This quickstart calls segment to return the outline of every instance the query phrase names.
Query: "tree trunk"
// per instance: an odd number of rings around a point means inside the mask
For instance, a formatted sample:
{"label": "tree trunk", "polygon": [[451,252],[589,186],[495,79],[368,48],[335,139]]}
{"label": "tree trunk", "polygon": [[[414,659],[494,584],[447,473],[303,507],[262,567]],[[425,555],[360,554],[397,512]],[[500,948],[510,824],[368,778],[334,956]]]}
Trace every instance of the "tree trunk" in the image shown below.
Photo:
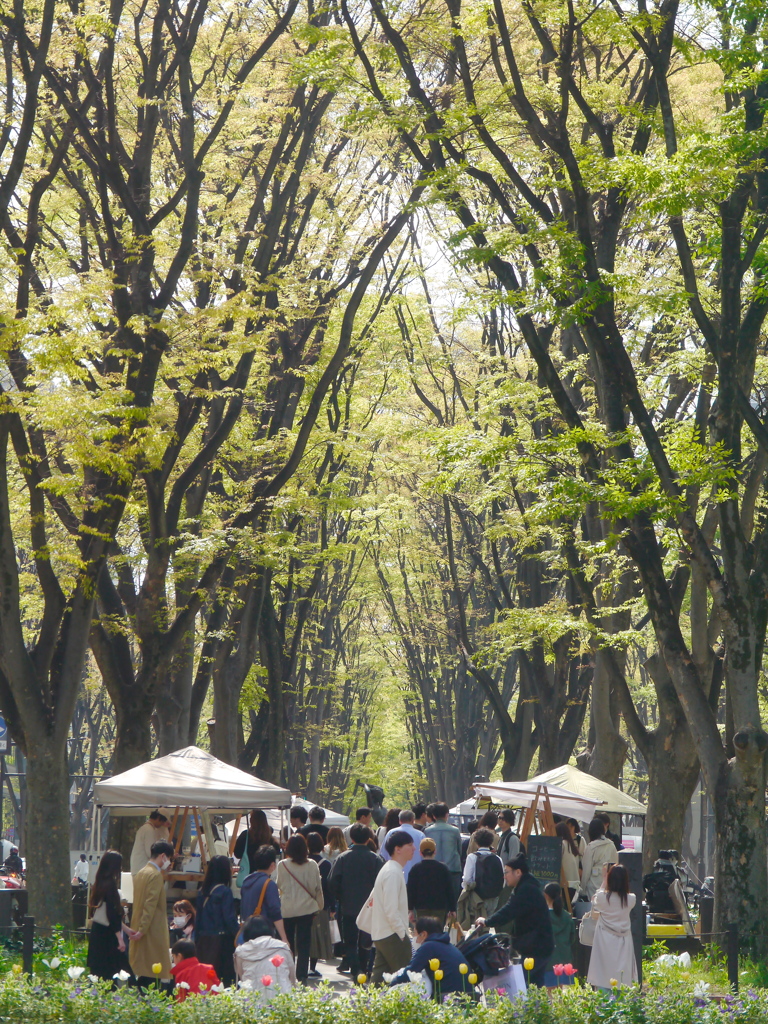
{"label": "tree trunk", "polygon": [[[151,701],[141,687],[137,687],[135,692],[128,697],[124,694],[122,700],[116,706],[116,726],[114,760],[114,774],[119,774],[151,759],[151,738],[150,719],[152,711]],[[111,815],[106,848],[116,850],[123,854],[124,866],[129,859],[136,831],[145,817]]]}
{"label": "tree trunk", "polygon": [[648,770],[648,799],[643,842],[643,872],[650,871],[660,849],[682,849],[683,830],[685,814],[699,777],[699,762],[692,739],[683,721],[684,734],[660,726],[643,752]]}
{"label": "tree trunk", "polygon": [[765,806],[766,770],[765,761],[766,735],[762,728],[745,727],[734,736],[735,755],[720,773],[720,782],[713,801],[717,835],[715,875],[715,932],[722,932],[729,923],[738,921],[740,946],[756,956],[766,949],[768,925],[765,909],[768,898],[768,874],[766,868]]}
{"label": "tree trunk", "polygon": [[626,754],[627,744],[616,728],[613,712],[613,701],[611,693],[611,677],[603,652],[599,650],[595,652],[590,732],[594,737],[593,744],[586,757],[582,758],[578,767],[599,779],[613,786],[617,786]]}
{"label": "tree trunk", "polygon": [[65,743],[44,735],[28,741],[27,750],[25,852],[28,868],[27,877],[30,911],[35,915],[37,926],[45,930],[57,924],[72,926],[70,880],[72,867],[69,861],[69,777],[67,770]]}

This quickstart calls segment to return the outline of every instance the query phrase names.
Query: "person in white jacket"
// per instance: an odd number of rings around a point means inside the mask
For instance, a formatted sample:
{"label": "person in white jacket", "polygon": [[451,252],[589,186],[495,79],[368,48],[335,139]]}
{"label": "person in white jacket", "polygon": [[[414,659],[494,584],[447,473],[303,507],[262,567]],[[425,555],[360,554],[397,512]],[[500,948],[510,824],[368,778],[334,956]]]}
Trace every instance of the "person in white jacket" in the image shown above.
{"label": "person in white jacket", "polygon": [[289,992],[297,983],[295,964],[288,944],[274,937],[269,922],[262,917],[251,917],[246,923],[242,932],[243,943],[237,946],[234,953],[235,970],[239,981],[261,993],[262,999],[270,1000],[280,993]]}
{"label": "person in white jacket", "polygon": [[384,972],[395,973],[410,962],[412,953],[407,892],[404,875],[404,868],[414,855],[414,841],[411,833],[401,830],[394,830],[386,836],[386,848],[390,858],[383,866],[376,879],[372,895],[373,901],[370,925],[370,933],[376,950],[371,979],[372,984],[382,984]]}

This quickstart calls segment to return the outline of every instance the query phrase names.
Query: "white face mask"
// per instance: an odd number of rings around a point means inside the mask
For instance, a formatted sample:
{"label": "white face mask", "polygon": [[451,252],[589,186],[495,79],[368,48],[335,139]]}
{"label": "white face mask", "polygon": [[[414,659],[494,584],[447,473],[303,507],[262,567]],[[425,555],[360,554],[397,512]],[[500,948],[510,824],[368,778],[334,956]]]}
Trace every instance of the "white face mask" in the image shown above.
{"label": "white face mask", "polygon": [[173,924],[175,928],[180,929],[186,926],[188,920],[187,916],[175,916],[173,919]]}

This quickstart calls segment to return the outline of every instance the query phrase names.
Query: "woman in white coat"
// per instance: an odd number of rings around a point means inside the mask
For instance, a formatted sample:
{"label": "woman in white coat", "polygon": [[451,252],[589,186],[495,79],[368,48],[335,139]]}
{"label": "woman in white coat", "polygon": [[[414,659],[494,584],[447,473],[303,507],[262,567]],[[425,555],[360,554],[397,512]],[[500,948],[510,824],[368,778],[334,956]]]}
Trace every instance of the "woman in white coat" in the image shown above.
{"label": "woman in white coat", "polygon": [[626,868],[621,865],[604,864],[602,887],[596,891],[593,898],[593,913],[598,912],[587,979],[596,988],[611,990],[613,980],[620,986],[630,985],[637,982],[638,978],[634,946],[630,926],[630,914],[635,905],[636,895],[629,891],[629,877]]}
{"label": "woman in white coat", "polygon": [[594,895],[599,888],[603,877],[603,869],[606,864],[616,864],[618,860],[618,853],[612,841],[605,837],[605,824],[599,819],[595,818],[589,823],[588,832],[590,841],[586,848],[582,862],[581,889],[588,900],[592,900]]}

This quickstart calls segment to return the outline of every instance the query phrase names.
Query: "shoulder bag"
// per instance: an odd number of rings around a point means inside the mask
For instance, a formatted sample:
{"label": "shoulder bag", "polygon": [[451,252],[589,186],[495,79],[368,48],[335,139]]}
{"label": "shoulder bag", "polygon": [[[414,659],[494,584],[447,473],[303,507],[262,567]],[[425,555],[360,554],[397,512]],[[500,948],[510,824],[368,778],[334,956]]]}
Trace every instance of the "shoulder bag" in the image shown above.
{"label": "shoulder bag", "polygon": [[586,946],[592,946],[597,922],[600,916],[598,911],[592,909],[583,916],[579,924],[579,943]]}
{"label": "shoulder bag", "polygon": [[[317,904],[317,900],[315,896],[300,879],[293,874],[287,866],[286,862],[283,860],[282,865],[283,868],[295,882],[301,886],[301,887],[313,901]],[[319,904],[318,909],[319,911]]]}
{"label": "shoulder bag", "polygon": [[246,877],[251,873],[248,852],[248,840],[246,839],[243,855],[240,861],[239,869],[236,878],[236,885],[238,889],[242,888],[242,885]]}

